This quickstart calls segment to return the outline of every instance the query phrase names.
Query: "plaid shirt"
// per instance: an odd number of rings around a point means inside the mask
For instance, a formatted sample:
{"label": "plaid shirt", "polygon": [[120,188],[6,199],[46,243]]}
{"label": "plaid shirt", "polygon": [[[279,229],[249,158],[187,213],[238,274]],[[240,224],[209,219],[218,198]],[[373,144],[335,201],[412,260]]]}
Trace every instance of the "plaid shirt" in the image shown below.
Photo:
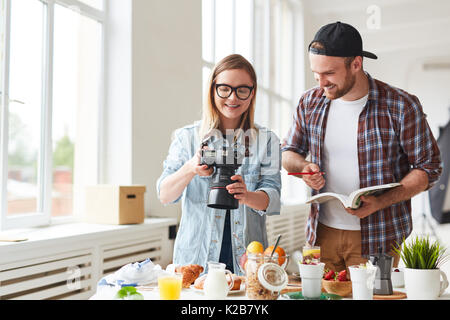
{"label": "plaid shirt", "polygon": [[[429,188],[436,183],[442,171],[439,149],[430,129],[418,98],[404,91],[372,78],[367,73],[370,88],[367,103],[359,116],[357,139],[358,143],[358,153],[360,188],[401,181],[413,168],[424,170],[428,175]],[[282,151],[294,151],[306,157],[310,153],[310,161],[321,167],[326,124],[331,100],[325,97],[323,89],[317,87],[307,91],[301,98],[294,115],[293,124],[282,144]],[[396,242],[400,244],[412,232],[411,201],[407,200],[395,204],[361,219],[362,255],[375,254],[379,248],[388,253]],[[312,203],[306,227],[306,238],[310,244],[314,244],[316,239],[316,231],[320,206]],[[313,189],[312,194],[319,193]]]}

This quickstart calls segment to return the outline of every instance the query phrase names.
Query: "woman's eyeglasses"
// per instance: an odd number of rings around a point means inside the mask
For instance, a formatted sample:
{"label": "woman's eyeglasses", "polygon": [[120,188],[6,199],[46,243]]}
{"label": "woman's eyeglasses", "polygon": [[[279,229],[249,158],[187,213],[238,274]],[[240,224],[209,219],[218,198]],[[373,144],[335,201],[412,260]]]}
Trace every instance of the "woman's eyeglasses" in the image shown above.
{"label": "woman's eyeglasses", "polygon": [[249,98],[254,87],[247,86],[243,86],[233,87],[229,85],[225,84],[216,84],[216,89],[217,95],[221,98],[226,98],[230,97],[233,91],[234,91],[237,97],[241,100],[246,100]]}

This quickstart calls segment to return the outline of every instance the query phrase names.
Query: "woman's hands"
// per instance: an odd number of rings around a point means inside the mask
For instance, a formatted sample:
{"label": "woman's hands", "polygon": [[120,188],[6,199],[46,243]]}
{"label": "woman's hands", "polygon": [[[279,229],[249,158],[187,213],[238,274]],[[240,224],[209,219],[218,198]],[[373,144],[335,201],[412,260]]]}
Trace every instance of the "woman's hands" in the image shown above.
{"label": "woman's hands", "polygon": [[247,198],[248,192],[247,188],[242,176],[240,175],[235,175],[231,177],[231,180],[237,181],[237,182],[227,185],[226,188],[230,194],[234,195],[234,198],[239,200],[240,205],[241,204],[245,204]]}
{"label": "woman's hands", "polygon": [[241,175],[235,175],[231,177],[231,181],[232,180],[237,182],[230,184],[226,186],[226,188],[230,194],[234,195],[234,198],[239,200],[239,204],[243,204],[256,210],[266,210],[269,204],[270,200],[268,195],[263,191],[259,190],[254,192],[248,191],[245,183]]}
{"label": "woman's hands", "polygon": [[210,168],[206,165],[200,165],[200,149],[191,159],[184,163],[184,164],[179,170],[165,178],[161,183],[160,188],[160,192],[159,197],[162,204],[167,204],[176,200],[182,193],[186,187],[197,174],[200,176],[210,176],[213,172],[213,168]]}
{"label": "woman's hands", "polygon": [[[254,192],[248,191],[242,175],[235,175],[230,178],[235,182],[226,186],[226,188],[230,194],[234,196],[235,199],[239,200],[239,204],[243,204],[257,210],[264,210],[268,207],[269,203],[269,198],[267,194],[263,191],[258,191]],[[188,161],[188,165],[193,175],[206,176],[210,176],[213,172],[213,168],[208,168],[208,165],[200,165],[201,153],[200,149],[193,158]]]}
{"label": "woman's hands", "polygon": [[213,169],[212,167],[208,167],[208,165],[202,165],[200,164],[201,156],[201,150],[199,150],[194,156],[194,157],[189,160],[188,163],[189,166],[191,171],[194,175],[205,176],[209,176],[213,173]]}

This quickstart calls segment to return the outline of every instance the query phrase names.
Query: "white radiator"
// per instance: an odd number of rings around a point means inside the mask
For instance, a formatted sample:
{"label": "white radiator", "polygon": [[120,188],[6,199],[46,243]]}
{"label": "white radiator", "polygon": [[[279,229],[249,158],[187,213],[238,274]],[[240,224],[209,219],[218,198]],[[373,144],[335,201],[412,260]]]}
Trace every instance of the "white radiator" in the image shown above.
{"label": "white radiator", "polygon": [[26,264],[22,263],[17,263],[8,265],[4,265],[0,271],[0,299],[76,299],[83,299],[88,297],[93,294],[93,289],[96,285],[92,276],[92,253],[88,250],[69,252],[49,257],[44,257],[27,261]]}
{"label": "white radiator", "polygon": [[133,241],[129,241],[125,244],[121,243],[116,243],[103,247],[102,256],[102,277],[109,274],[113,273],[126,264],[144,260],[148,258],[155,264],[162,264],[163,257],[162,244],[163,238],[159,235],[158,235],[144,239],[137,239]]}
{"label": "white radiator", "polygon": [[307,218],[309,214],[310,206],[310,205],[302,204],[296,205],[282,206],[280,215],[268,216],[266,221],[266,225],[269,245],[274,245],[279,234],[282,234],[279,244],[289,255],[290,253],[291,260],[288,267],[289,271],[298,271],[295,261],[292,261],[292,255],[296,250],[301,251],[306,242],[305,229]]}
{"label": "white radiator", "polygon": [[[169,238],[169,226],[176,223],[175,219],[155,219],[144,224],[128,226],[112,226],[79,224],[73,227],[69,226],[54,227],[53,234],[58,234],[57,238],[48,238],[41,241],[33,241],[0,246],[0,300],[13,299],[39,300],[44,299],[56,300],[63,299],[87,299],[95,293],[98,281],[104,276],[114,272],[128,263],[139,262],[149,258],[155,263],[164,268],[172,261],[173,240]],[[73,232],[62,238],[59,234]]]}

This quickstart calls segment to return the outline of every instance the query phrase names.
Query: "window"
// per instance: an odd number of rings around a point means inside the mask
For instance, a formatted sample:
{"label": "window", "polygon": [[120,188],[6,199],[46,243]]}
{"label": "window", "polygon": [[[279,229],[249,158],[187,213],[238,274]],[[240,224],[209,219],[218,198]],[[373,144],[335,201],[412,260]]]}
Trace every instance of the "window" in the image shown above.
{"label": "window", "polygon": [[101,109],[103,27],[104,15],[103,0],[1,0],[0,52],[1,130],[0,169],[1,182],[0,195],[1,213],[0,228],[5,229],[49,224],[51,220],[72,217],[77,211],[84,185],[97,183],[98,167],[99,113]]}
{"label": "window", "polygon": [[[304,89],[303,64],[303,39],[302,10],[300,1],[289,0],[202,0],[203,70],[203,88],[205,88],[210,73],[216,63],[225,56],[234,53],[240,53],[253,64],[258,78],[258,90],[256,104],[255,121],[259,124],[269,128],[275,132],[280,139],[284,138],[292,122],[292,114]],[[305,201],[307,194],[307,188],[302,180],[287,175],[283,168],[282,179],[282,202],[286,204]]]}

